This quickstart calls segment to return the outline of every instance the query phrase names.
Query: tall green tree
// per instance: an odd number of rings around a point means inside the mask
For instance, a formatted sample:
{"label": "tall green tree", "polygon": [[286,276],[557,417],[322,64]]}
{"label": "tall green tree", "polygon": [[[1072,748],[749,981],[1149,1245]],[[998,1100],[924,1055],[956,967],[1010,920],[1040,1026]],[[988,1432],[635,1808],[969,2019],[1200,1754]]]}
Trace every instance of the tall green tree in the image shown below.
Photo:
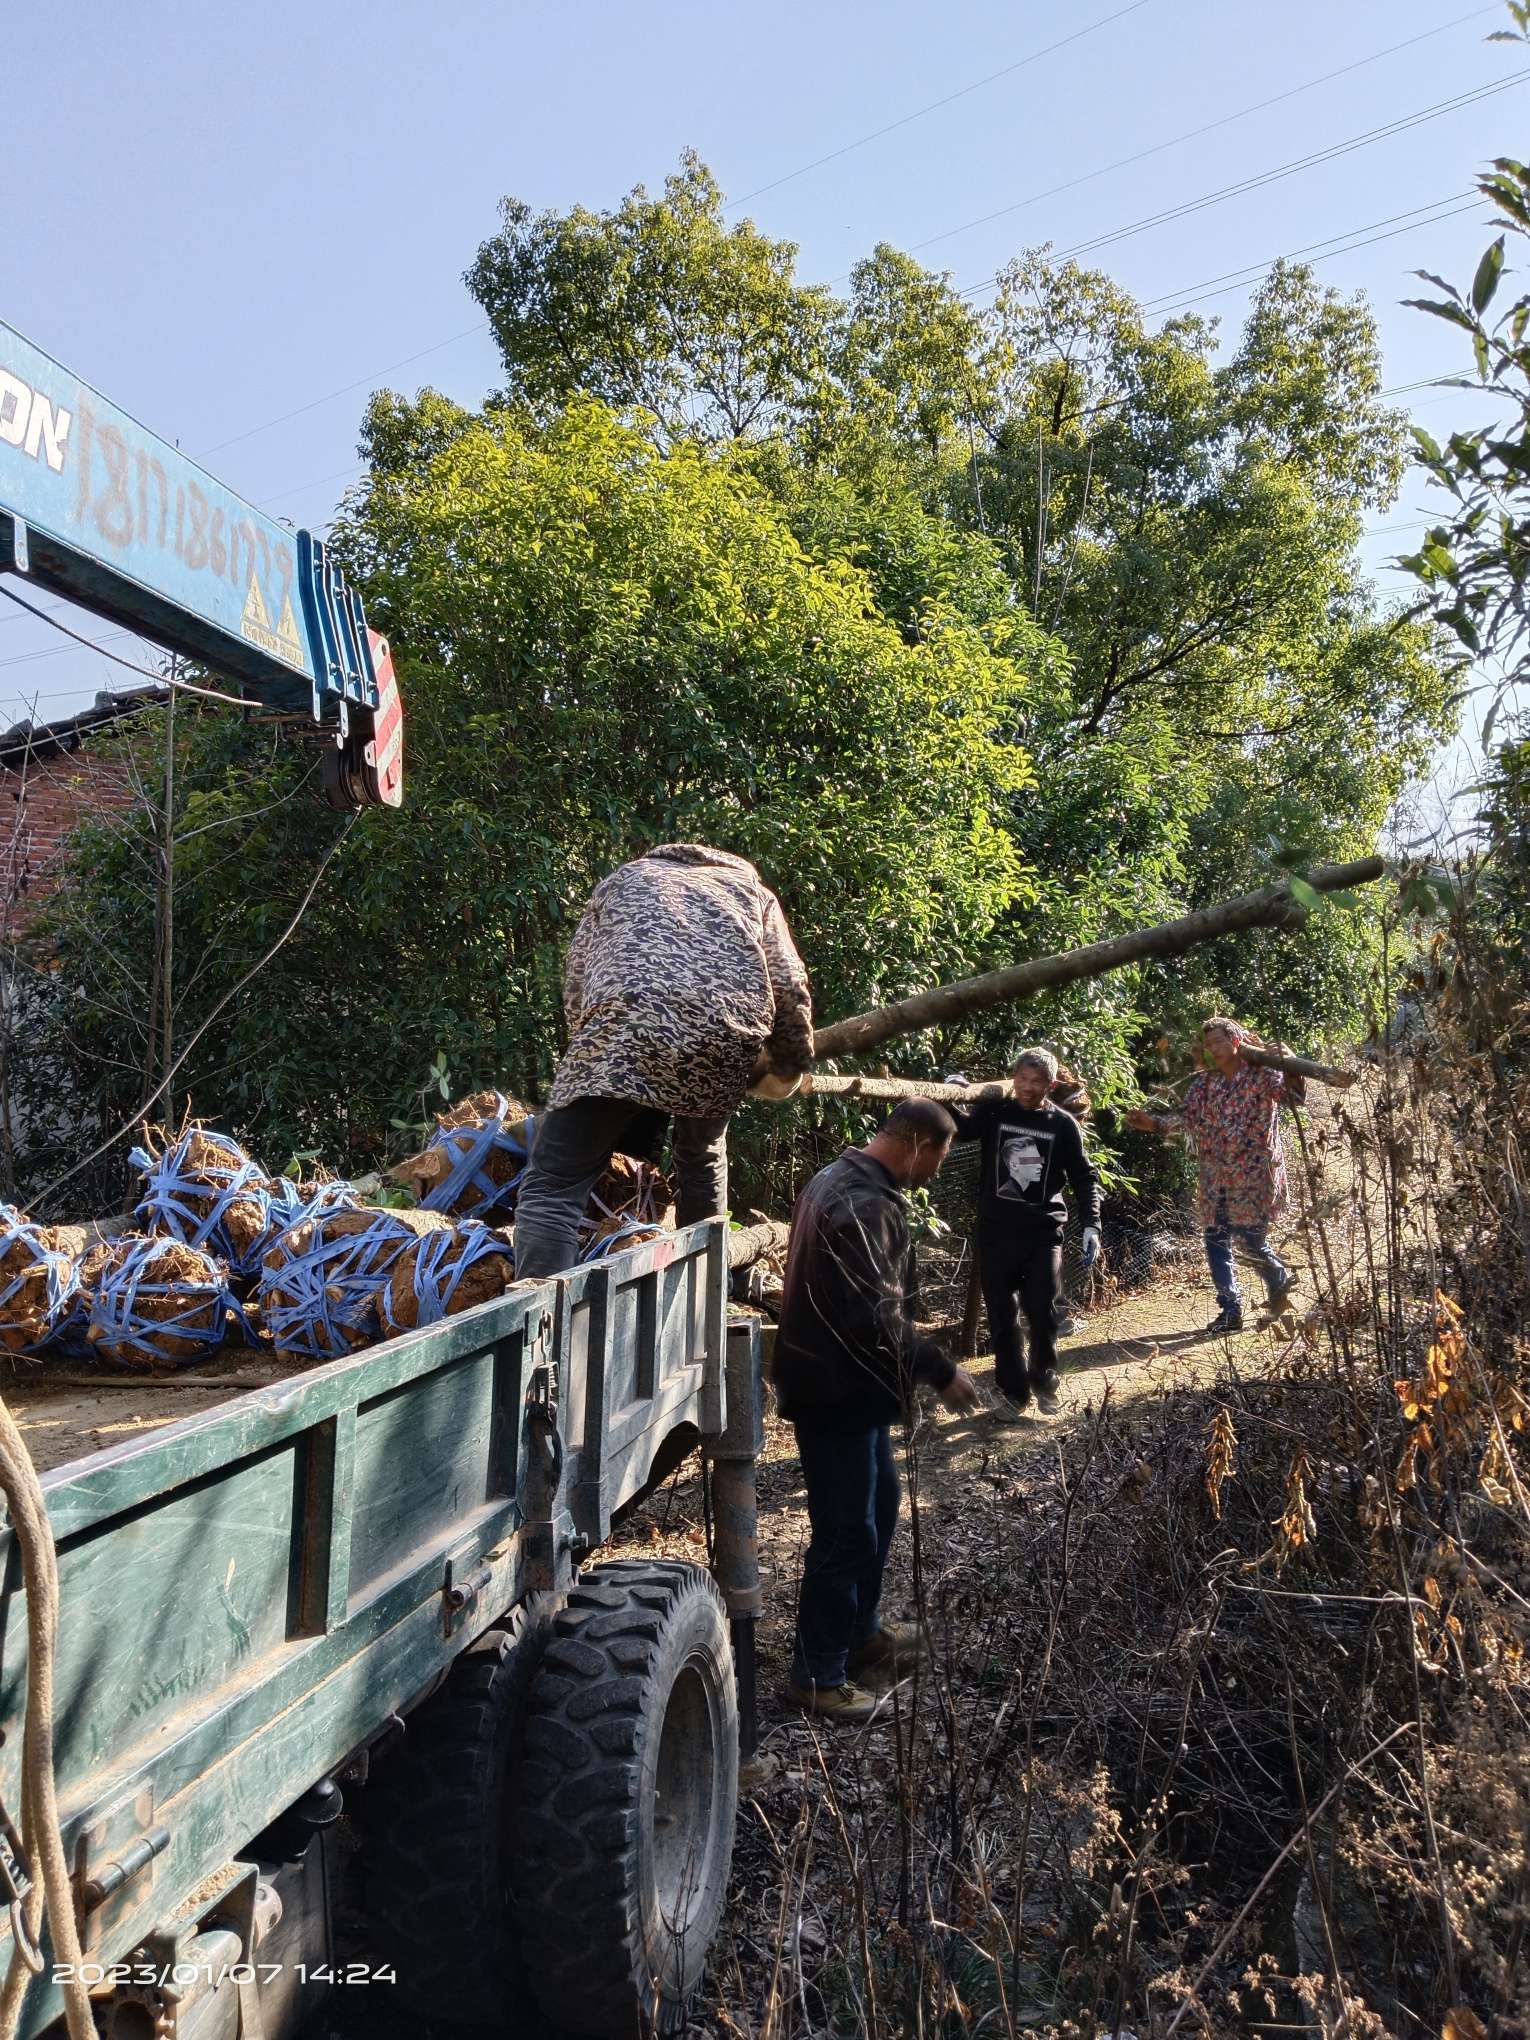
{"label": "tall green tree", "polygon": [[[508,410],[474,418],[429,395],[413,406],[379,398],[369,422],[375,468],[335,537],[401,667],[407,717],[405,809],[364,814],[347,835],[298,930],[203,1041],[176,1094],[247,1131],[270,1158],[314,1148],[338,1166],[374,1160],[438,1051],[461,1089],[495,1082],[540,1095],[559,1047],[562,949],[591,888],[613,865],[659,840],[704,839],[753,857],[782,896],[827,1013],[849,1011],[960,972],[992,921],[1030,885],[1004,821],[1031,772],[1024,748],[1001,737],[1060,651],[1001,599],[992,622],[931,599],[913,632],[882,615],[869,575],[842,559],[808,557],[780,507],[733,452],[684,442],[668,450],[603,404],[580,399],[539,429]],[[177,949],[184,1034],[278,935],[342,823],[313,802],[311,753],[222,716],[198,720],[185,764]],[[61,987],[119,957],[141,971],[152,907],[132,880],[132,823],[82,843],[69,900],[50,931]],[[113,1081],[113,999],[81,1012],[65,996],[58,1010],[106,1105],[130,1107]]]}

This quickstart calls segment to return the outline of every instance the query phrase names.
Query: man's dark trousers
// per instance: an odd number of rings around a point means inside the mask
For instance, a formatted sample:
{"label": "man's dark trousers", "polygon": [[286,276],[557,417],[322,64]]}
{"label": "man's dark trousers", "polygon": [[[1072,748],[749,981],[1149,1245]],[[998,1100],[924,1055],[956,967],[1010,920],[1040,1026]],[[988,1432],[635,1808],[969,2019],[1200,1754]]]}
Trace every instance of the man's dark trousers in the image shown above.
{"label": "man's dark trousers", "polygon": [[836,1687],[845,1683],[849,1651],[867,1641],[877,1628],[884,1570],[899,1511],[899,1484],[888,1425],[848,1430],[800,1421],[794,1427],[807,1490],[811,1536],[803,1567],[791,1677],[798,1686]]}
{"label": "man's dark trousers", "polygon": [[[995,1383],[1001,1392],[1020,1401],[1040,1390],[1055,1387],[1057,1378],[1057,1303],[1061,1282],[1061,1244],[1049,1226],[1028,1225],[1021,1221],[1008,1223],[1002,1230],[983,1230],[978,1241],[980,1275],[995,1358]],[[1019,1323],[1022,1311],[1030,1332],[1028,1366]]]}
{"label": "man's dark trousers", "polygon": [[[616,1152],[647,1154],[663,1128],[665,1115],[627,1100],[590,1096],[539,1115],[531,1161],[518,1193],[515,1220],[515,1269],[518,1277],[539,1280],[575,1265],[578,1228],[594,1186]],[[681,1227],[727,1211],[727,1116],[704,1119],[675,1117],[671,1140],[677,1185],[677,1222]]]}

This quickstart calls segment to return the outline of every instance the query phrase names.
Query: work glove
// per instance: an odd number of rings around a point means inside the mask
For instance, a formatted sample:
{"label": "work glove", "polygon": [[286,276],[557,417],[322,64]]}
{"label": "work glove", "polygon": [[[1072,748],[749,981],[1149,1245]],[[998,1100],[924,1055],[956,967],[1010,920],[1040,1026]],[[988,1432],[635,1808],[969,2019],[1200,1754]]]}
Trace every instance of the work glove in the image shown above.
{"label": "work glove", "polygon": [[772,1070],[768,1070],[750,1085],[748,1095],[752,1097],[781,1102],[795,1095],[801,1088],[804,1082],[804,1073],[785,1074]]}
{"label": "work glove", "polygon": [[1101,1251],[1101,1236],[1098,1228],[1092,1226],[1085,1229],[1082,1236],[1082,1263],[1085,1269],[1091,1268]]}

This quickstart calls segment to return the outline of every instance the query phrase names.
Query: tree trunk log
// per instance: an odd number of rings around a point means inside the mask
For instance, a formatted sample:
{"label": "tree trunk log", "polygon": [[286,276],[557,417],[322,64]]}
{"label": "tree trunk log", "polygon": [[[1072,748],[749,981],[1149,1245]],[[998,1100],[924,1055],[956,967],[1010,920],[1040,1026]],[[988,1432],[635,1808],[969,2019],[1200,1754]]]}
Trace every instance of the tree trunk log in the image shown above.
{"label": "tree trunk log", "polygon": [[984,1095],[1005,1088],[1000,1080],[986,1080],[966,1086],[932,1081],[896,1078],[881,1078],[809,1072],[797,1097],[815,1096],[893,1101],[916,1098],[934,1100],[939,1102],[971,1104]]}
{"label": "tree trunk log", "polygon": [[[891,1038],[963,1020],[999,1004],[1013,1002],[1147,958],[1176,956],[1200,943],[1255,927],[1300,927],[1307,913],[1282,883],[1155,926],[943,986],[834,1023],[815,1033],[816,1059],[863,1053]],[[1380,880],[1385,870],[1383,859],[1371,857],[1343,865],[1320,867],[1306,875],[1306,883],[1322,894]]]}
{"label": "tree trunk log", "polygon": [[730,1269],[748,1266],[786,1245],[789,1238],[789,1227],[781,1221],[766,1220],[754,1226],[731,1228],[728,1237],[728,1252]]}
{"label": "tree trunk log", "polygon": [[1304,1058],[1244,1043],[1241,1049],[1243,1060],[1298,1076],[1335,1088],[1348,1088],[1358,1080],[1358,1072],[1332,1067]]}

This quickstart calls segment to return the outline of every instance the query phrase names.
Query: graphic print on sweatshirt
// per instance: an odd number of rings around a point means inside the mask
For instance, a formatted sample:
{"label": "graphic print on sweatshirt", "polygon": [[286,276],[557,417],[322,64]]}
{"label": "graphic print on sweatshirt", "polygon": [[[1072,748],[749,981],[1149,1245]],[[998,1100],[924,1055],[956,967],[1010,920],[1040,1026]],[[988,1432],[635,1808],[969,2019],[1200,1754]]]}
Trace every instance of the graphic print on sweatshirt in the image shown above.
{"label": "graphic print on sweatshirt", "polygon": [[1042,1206],[1045,1201],[1045,1189],[1055,1136],[1051,1131],[1000,1127],[996,1148],[996,1193],[999,1198]]}

